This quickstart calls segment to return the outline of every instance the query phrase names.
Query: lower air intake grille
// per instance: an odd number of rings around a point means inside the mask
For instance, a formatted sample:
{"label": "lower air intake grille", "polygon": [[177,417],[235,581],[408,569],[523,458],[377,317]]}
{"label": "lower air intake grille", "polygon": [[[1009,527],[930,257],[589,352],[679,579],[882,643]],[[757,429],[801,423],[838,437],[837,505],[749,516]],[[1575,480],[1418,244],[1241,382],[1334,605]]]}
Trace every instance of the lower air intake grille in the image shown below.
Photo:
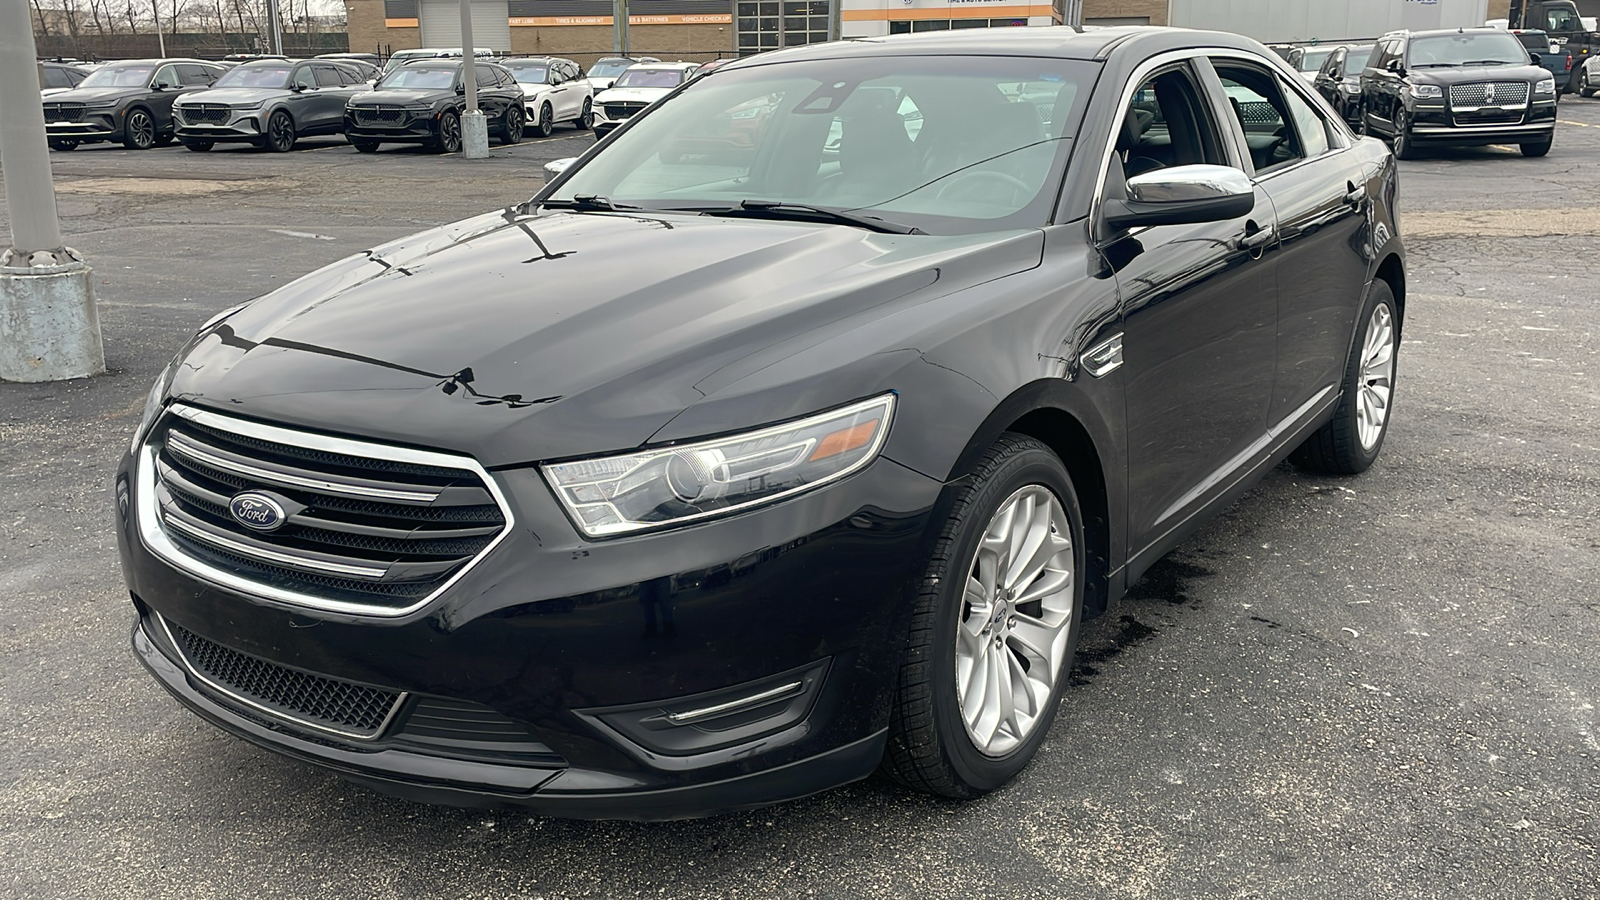
{"label": "lower air intake grille", "polygon": [[288,719],[361,740],[376,737],[404,697],[401,693],[368,687],[295,670],[218,645],[172,622],[163,622],[191,669],[215,686]]}

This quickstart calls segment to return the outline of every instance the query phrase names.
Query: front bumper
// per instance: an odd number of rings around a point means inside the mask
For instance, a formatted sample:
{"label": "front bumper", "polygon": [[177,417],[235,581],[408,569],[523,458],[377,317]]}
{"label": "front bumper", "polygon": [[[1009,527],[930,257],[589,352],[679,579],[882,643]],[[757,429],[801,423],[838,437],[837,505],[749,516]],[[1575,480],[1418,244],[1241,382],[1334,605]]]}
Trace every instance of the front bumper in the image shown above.
{"label": "front bumper", "polygon": [[1527,107],[1514,107],[1492,112],[1460,113],[1447,109],[1441,104],[1417,105],[1411,113],[1412,122],[1411,137],[1419,143],[1471,146],[1506,143],[1528,143],[1548,140],[1552,137],[1556,122],[1556,102],[1552,99],[1535,101]]}
{"label": "front bumper", "polygon": [[85,141],[121,140],[121,128],[117,117],[109,112],[104,114],[86,114],[77,122],[51,122],[46,124],[46,136],[50,139],[67,139]]}
{"label": "front bumper", "polygon": [[179,141],[194,142],[202,141],[215,143],[234,142],[258,142],[264,137],[261,125],[261,110],[242,111],[232,116],[228,122],[216,124],[190,124],[177,117],[176,136]]}
{"label": "front bumper", "polygon": [[344,133],[349,140],[368,140],[378,142],[391,142],[406,143],[427,142],[435,139],[437,133],[434,117],[424,114],[420,114],[412,118],[390,125],[358,124],[353,116],[347,113],[344,120]]}
{"label": "front bumper", "polygon": [[[129,456],[118,473],[119,541],[125,573],[141,615],[133,649],[165,689],[207,720],[245,739],[390,793],[452,805],[517,805],[552,815],[599,818],[676,818],[779,802],[867,776],[880,757],[909,606],[905,600],[921,550],[926,523],[943,485],[885,459],[836,485],[746,514],[655,534],[598,542],[581,540],[533,469],[496,472],[518,523],[507,539],[432,604],[404,618],[382,620],[320,613],[237,593],[176,569],[143,548],[134,517],[138,502]],[[400,748],[386,743],[346,740],[240,705],[207,684],[160,633],[157,616],[237,653],[333,679],[480,704],[527,727],[552,752],[555,763]],[[717,702],[786,681],[795,672],[814,672],[804,703],[775,730],[733,719],[654,736],[663,712],[716,708]]]}

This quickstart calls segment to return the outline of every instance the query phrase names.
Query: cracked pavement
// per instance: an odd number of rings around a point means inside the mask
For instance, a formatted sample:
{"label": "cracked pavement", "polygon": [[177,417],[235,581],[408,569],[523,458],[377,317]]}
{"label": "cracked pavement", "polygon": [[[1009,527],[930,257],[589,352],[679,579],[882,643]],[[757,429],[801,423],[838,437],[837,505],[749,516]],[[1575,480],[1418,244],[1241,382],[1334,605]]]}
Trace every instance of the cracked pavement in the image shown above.
{"label": "cracked pavement", "polygon": [[293,153],[125,151],[100,145],[53,155],[65,233],[94,265],[111,374],[54,385],[0,385],[0,581],[9,614],[0,633],[0,895],[23,898],[820,897],[1331,898],[1593,898],[1600,883],[1600,657],[1600,368],[1595,361],[1600,255],[1600,101],[1567,98],[1552,155],[1532,161],[1506,149],[1440,151],[1400,167],[1410,288],[1393,427],[1378,465],[1357,479],[1313,477],[1284,466],[1173,554],[1086,632],[1072,688],[1039,759],[1008,789],[964,805],[907,794],[875,779],[773,809],[676,824],[586,823],[427,807],[380,796],[234,740],[181,709],[139,668],[126,645],[132,615],[116,564],[109,479],[154,376],[189,332],[209,316],[318,266],[392,238],[527,198],[546,160],[578,153],[590,139],[564,130],[475,162],[400,149],[362,157],[339,141],[312,140]]}

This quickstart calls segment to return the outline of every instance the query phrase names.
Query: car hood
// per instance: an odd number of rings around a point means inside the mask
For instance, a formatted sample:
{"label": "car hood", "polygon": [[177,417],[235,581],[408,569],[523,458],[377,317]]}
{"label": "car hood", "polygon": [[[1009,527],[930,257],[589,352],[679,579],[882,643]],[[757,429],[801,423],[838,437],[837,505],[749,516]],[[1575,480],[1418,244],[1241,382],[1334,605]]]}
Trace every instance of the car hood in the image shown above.
{"label": "car hood", "polygon": [[[638,447],[690,405],[801,353],[848,335],[857,317],[879,318],[959,289],[1039,265],[1043,243],[1039,230],[948,237],[882,234],[844,226],[702,218],[563,213],[529,217],[509,210],[442,227],[346,259],[269,293],[196,338],[177,370],[170,396],[196,404],[284,423],[464,452],[492,466]],[[839,375],[855,364],[882,367],[917,351],[892,347],[805,355],[830,359],[815,376],[842,396],[789,395],[788,403],[830,405],[880,388],[870,380]]]}
{"label": "car hood", "polygon": [[439,100],[458,96],[453,89],[384,89],[358,93],[349,100],[349,105],[359,106],[400,105],[435,102]]}
{"label": "car hood", "polygon": [[84,88],[80,87],[63,91],[53,95],[49,98],[51,102],[68,102],[87,103],[110,100],[118,100],[128,97],[144,95],[152,92],[143,87],[104,87]]}
{"label": "car hood", "polygon": [[201,104],[252,104],[279,99],[292,93],[286,88],[214,88],[188,94],[175,101],[175,105],[186,106]]}
{"label": "car hood", "polygon": [[595,97],[595,103],[614,103],[634,101],[641,101],[647,103],[652,103],[671,92],[674,88],[631,87],[609,88]]}
{"label": "car hood", "polygon": [[1531,65],[1462,67],[1452,68],[1410,68],[1406,79],[1414,83],[1424,83],[1445,86],[1463,83],[1494,81],[1514,82],[1519,81],[1536,82],[1550,76],[1550,72],[1542,67]]}

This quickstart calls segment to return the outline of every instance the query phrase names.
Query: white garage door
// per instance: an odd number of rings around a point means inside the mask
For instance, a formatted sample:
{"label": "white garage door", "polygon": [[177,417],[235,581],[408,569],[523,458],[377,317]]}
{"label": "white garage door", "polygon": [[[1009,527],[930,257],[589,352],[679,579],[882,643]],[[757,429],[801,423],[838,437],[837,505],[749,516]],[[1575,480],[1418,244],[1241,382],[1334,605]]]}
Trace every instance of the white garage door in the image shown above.
{"label": "white garage door", "polygon": [[[462,46],[459,5],[458,0],[421,0],[418,7],[422,45],[428,48]],[[507,0],[471,0],[474,43],[476,47],[507,51],[511,49]]]}

